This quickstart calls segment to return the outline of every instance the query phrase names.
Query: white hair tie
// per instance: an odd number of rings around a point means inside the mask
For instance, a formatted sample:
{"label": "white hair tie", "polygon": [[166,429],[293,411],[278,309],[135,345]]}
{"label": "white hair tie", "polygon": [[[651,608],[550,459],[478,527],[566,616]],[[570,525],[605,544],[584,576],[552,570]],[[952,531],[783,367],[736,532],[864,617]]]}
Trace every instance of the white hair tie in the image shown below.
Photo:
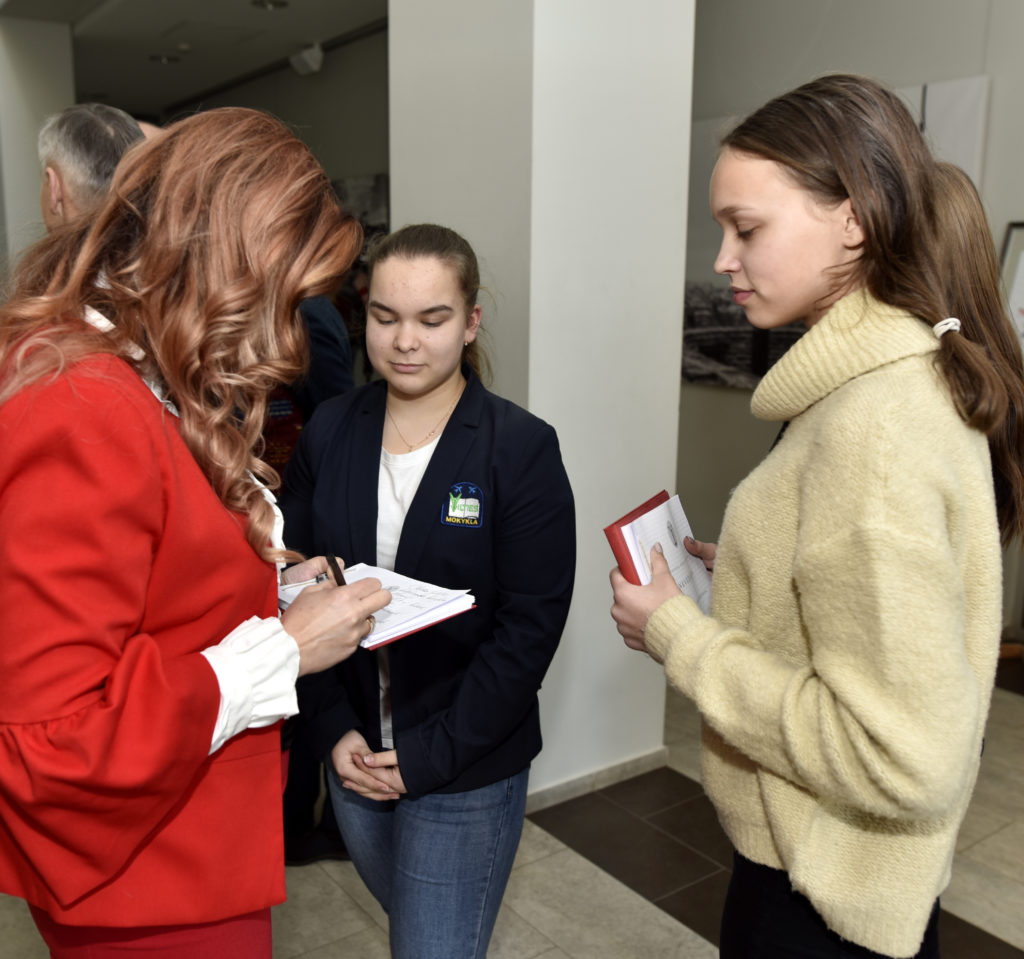
{"label": "white hair tie", "polygon": [[957,318],[953,317],[949,317],[935,324],[932,329],[935,336],[940,339],[947,332],[951,331],[956,332],[960,332],[961,328],[961,321]]}

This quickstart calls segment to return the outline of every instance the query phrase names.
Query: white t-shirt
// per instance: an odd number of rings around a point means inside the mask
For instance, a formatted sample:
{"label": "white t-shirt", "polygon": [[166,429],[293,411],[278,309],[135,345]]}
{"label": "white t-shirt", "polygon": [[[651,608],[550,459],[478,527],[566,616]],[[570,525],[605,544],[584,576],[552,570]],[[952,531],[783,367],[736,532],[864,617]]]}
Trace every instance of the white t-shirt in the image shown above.
{"label": "white t-shirt", "polygon": [[[378,480],[378,514],[376,535],[377,547],[376,565],[393,571],[399,542],[406,515],[439,440],[439,436],[426,446],[405,454],[390,453],[382,447]],[[382,749],[394,749],[390,689],[390,674],[388,648],[384,647],[378,650],[378,664]]]}

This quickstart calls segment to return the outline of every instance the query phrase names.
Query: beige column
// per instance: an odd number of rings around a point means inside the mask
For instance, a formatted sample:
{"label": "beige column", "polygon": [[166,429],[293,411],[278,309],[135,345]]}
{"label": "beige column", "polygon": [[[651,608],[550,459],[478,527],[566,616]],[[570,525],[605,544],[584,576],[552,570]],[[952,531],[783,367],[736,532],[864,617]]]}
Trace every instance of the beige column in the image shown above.
{"label": "beige column", "polygon": [[659,667],[623,647],[608,613],[611,599],[607,576],[612,560],[601,527],[657,491],[675,485],[694,15],[694,0],[639,0],[629,6],[613,0],[433,0],[391,0],[389,11],[390,159],[393,225],[432,219],[464,232],[482,258],[495,391],[527,407],[556,426],[577,502],[579,560],[574,601],[567,632],[541,695],[546,748],[534,766],[531,791],[553,797],[660,762],[663,752],[664,679]]}

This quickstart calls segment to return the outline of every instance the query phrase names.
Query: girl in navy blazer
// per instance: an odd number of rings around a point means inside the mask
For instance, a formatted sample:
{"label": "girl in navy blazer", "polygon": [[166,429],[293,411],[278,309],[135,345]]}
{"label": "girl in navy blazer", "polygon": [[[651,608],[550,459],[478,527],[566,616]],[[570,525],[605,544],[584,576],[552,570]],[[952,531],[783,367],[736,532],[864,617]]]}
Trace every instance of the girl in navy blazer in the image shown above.
{"label": "girl in navy blazer", "polygon": [[389,915],[392,956],[424,958],[484,957],[522,829],[529,763],[541,748],[537,693],[565,625],[575,574],[574,502],[553,429],[537,417],[487,391],[479,380],[479,275],[475,254],[463,238],[445,227],[418,224],[385,237],[371,252],[366,343],[369,357],[382,379],[321,405],[304,432],[286,474],[282,498],[288,546],[311,555],[332,551],[350,563],[368,562],[446,587],[470,589],[477,608],[375,651],[360,650],[343,668],[311,678],[299,700],[331,762],[330,795],[351,856],[363,879]]}

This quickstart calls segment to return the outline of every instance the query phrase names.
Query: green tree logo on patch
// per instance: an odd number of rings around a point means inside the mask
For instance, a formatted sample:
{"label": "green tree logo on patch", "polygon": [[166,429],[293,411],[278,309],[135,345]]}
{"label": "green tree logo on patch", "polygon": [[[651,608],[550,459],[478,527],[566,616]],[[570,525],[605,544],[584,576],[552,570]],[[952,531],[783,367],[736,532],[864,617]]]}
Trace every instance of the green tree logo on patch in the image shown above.
{"label": "green tree logo on patch", "polygon": [[479,528],[482,524],[482,510],[483,492],[477,484],[470,482],[459,482],[450,487],[447,508],[442,507],[441,522],[447,526],[457,526],[465,528]]}

